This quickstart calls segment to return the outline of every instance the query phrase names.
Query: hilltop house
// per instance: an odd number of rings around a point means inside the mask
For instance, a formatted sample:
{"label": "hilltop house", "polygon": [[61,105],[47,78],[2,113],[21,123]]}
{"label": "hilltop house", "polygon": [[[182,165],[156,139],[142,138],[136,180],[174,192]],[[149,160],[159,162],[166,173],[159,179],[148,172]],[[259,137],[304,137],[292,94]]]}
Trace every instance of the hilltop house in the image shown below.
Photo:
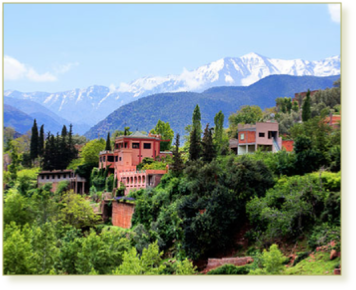
{"label": "hilltop house", "polygon": [[143,159],[147,157],[154,159],[173,154],[170,152],[160,152],[160,142],[167,142],[170,140],[161,140],[161,136],[152,134],[145,135],[137,131],[128,136],[120,136],[115,139],[114,151],[101,151],[99,159],[99,169],[108,168],[108,172],[116,177],[118,184],[115,184],[114,187],[120,187],[120,182],[126,186],[125,195],[127,195],[131,190],[149,187],[154,187],[158,185],[162,176],[168,171],[168,167],[164,170],[144,170],[138,171],[136,167]]}
{"label": "hilltop house", "polygon": [[266,151],[277,152],[282,149],[282,139],[279,135],[279,126],[277,122],[258,122],[255,124],[238,124],[238,132],[237,137],[229,140],[230,145],[229,147],[237,153],[235,154],[242,155],[248,153],[252,153],[259,149]]}

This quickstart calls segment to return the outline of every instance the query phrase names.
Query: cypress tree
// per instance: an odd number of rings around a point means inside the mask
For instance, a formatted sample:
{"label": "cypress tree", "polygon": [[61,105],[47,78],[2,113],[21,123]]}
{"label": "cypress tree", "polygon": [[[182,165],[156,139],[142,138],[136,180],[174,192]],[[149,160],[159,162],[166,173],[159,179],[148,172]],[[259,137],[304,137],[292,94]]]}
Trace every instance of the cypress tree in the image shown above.
{"label": "cypress tree", "polygon": [[189,157],[191,161],[196,160],[200,157],[201,153],[201,146],[200,142],[197,138],[196,129],[193,129],[190,134],[189,154]]}
{"label": "cypress tree", "polygon": [[32,129],[32,134],[30,144],[30,154],[31,160],[34,160],[38,155],[38,150],[39,146],[38,141],[39,138],[38,133],[38,129],[36,121],[36,119],[34,119],[34,123]]}
{"label": "cypress tree", "polygon": [[110,151],[111,151],[111,143],[110,136],[110,132],[108,132],[107,137],[105,150]]}
{"label": "cypress tree", "polygon": [[175,146],[173,152],[173,156],[172,171],[176,176],[181,174],[183,170],[184,166],[183,161],[181,157],[181,152],[179,152],[180,138],[180,137],[179,133],[177,133],[175,142]]}
{"label": "cypress tree", "polygon": [[222,145],[223,131],[224,118],[224,114],[220,111],[215,115],[214,119],[215,127],[214,133],[215,143],[219,149]]}
{"label": "cypress tree", "polygon": [[306,97],[303,104],[302,111],[302,120],[303,122],[308,121],[311,117],[311,108],[310,94],[310,90],[307,91]]}
{"label": "cypress tree", "polygon": [[67,135],[67,129],[65,125],[64,124],[61,132],[61,136],[63,137],[66,137]]}
{"label": "cypress tree", "polygon": [[201,125],[201,115],[199,105],[196,105],[196,106],[193,113],[192,120],[192,127],[193,131],[195,128],[197,136],[197,137],[200,142],[201,138],[201,134],[202,132]]}
{"label": "cypress tree", "polygon": [[213,143],[212,132],[212,128],[209,128],[209,124],[207,124],[205,129],[204,134],[202,141],[202,157],[203,161],[207,162],[211,162],[216,156],[216,153],[215,148]]}
{"label": "cypress tree", "polygon": [[41,157],[43,156],[44,150],[45,137],[44,134],[44,126],[43,124],[40,128],[40,133],[38,143],[38,152]]}

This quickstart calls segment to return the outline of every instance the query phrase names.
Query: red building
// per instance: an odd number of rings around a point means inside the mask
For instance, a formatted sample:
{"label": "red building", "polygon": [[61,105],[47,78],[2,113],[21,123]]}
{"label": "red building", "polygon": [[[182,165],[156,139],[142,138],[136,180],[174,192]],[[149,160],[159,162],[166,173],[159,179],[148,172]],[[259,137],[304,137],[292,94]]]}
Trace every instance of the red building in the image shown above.
{"label": "red building", "polygon": [[282,140],[279,136],[279,128],[278,123],[274,122],[258,122],[255,124],[238,124],[238,134],[237,139],[230,139],[230,148],[240,155],[247,153],[252,153],[259,149],[266,151],[277,152],[282,148]]}
{"label": "red building", "polygon": [[[299,102],[302,101],[306,96],[307,92],[302,92],[298,93],[295,93],[295,95],[293,99],[292,100],[293,103],[294,101],[298,102],[299,106],[303,105]],[[320,90],[312,90],[314,91],[310,91],[310,97],[312,97],[315,93],[319,91]]]}
{"label": "red building", "polygon": [[109,174],[114,174],[119,183],[113,186],[118,188],[121,181],[126,187],[125,195],[127,195],[131,190],[149,187],[154,187],[158,185],[163,174],[167,173],[167,170],[147,170],[137,171],[136,166],[141,163],[143,159],[147,157],[155,159],[162,156],[171,155],[171,152],[160,152],[160,143],[170,141],[168,140],[161,140],[161,136],[159,135],[150,134],[146,135],[137,131],[128,136],[120,136],[116,138],[114,149],[113,151],[101,151],[99,159],[99,168],[105,168],[109,165]]}

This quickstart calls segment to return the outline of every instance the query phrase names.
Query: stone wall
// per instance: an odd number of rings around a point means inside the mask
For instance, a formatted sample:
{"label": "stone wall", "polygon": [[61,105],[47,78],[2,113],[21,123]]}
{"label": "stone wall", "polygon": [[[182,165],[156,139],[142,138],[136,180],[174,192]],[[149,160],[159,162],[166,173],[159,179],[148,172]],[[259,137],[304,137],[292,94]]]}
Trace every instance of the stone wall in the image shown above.
{"label": "stone wall", "polygon": [[119,202],[113,201],[112,206],[112,223],[114,226],[118,226],[124,228],[131,228],[131,219],[134,212],[135,205],[130,203]]}

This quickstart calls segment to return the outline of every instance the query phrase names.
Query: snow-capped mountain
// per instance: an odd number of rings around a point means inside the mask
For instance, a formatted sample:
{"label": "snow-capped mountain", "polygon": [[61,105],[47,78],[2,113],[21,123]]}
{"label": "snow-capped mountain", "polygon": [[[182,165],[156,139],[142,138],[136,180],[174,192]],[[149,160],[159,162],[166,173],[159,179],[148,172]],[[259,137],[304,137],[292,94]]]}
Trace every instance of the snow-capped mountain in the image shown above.
{"label": "snow-capped mountain", "polygon": [[31,93],[23,93],[16,91],[6,91],[5,96],[23,99],[29,99],[40,103],[64,118],[77,123],[84,123],[92,125],[103,119],[117,108],[138,98],[158,93],[186,91],[200,92],[215,86],[248,86],[269,75],[282,74],[297,76],[328,76],[340,74],[340,56],[336,56],[317,61],[311,61],[298,59],[292,60],[272,59],[253,52],[240,57],[231,57],[220,59],[191,71],[185,70],[179,75],[170,75],[163,77],[146,77],[137,79],[130,83],[122,83],[117,87],[91,86],[85,89],[76,89],[64,92],[52,93],[35,92]]}

